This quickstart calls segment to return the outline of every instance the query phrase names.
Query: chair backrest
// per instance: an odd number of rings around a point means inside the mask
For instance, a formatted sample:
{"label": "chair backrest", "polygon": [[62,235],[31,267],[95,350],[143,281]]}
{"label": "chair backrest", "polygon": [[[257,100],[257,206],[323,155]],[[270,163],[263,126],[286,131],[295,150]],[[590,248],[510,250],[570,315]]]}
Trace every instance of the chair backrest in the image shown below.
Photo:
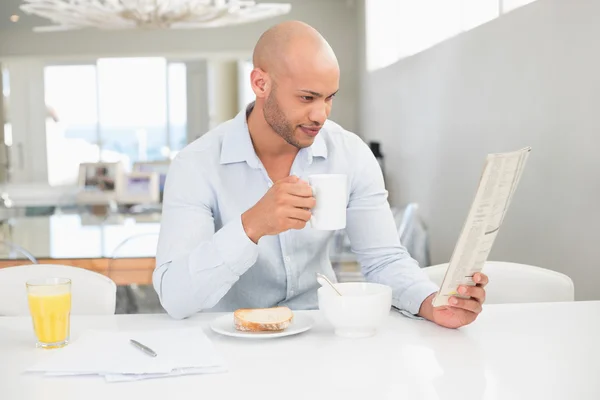
{"label": "chair backrest", "polygon": [[33,254],[26,249],[16,244],[6,240],[0,240],[0,244],[5,246],[10,249],[10,251],[18,254],[23,256],[29,260],[32,264],[36,264],[38,263],[37,259],[33,256]]}
{"label": "chair backrest", "polygon": [[409,203],[401,214],[401,218],[398,225],[398,232],[401,244],[405,247],[411,256],[418,262],[421,267],[427,267],[430,263],[429,237],[427,229],[420,217],[418,212],[419,208],[418,203]]}
{"label": "chair backrest", "polygon": [[[494,261],[487,261],[484,266],[483,271],[489,278],[489,283],[486,288],[486,304],[522,303],[541,302],[555,302],[574,301],[574,285],[572,281],[567,275],[551,270],[524,264]],[[440,285],[446,272],[448,264],[444,263],[423,269],[434,283]]]}
{"label": "chair backrest", "polygon": [[158,244],[159,232],[143,232],[132,235],[121,241],[113,250],[110,257],[107,275],[119,283],[121,280],[117,274],[121,273],[124,269],[128,271],[128,275],[140,283],[138,284],[119,285],[117,291],[117,314],[160,313],[164,312],[157,294],[152,284],[152,274],[153,270],[149,271],[139,268],[132,264],[136,258],[145,257],[155,257]]}
{"label": "chair backrest", "polygon": [[159,232],[155,231],[150,232],[143,232],[134,234],[121,241],[112,251],[110,257],[113,260],[124,258],[155,257],[158,245]]}
{"label": "chair backrest", "polygon": [[406,236],[409,232],[417,217],[418,207],[418,203],[409,203],[405,208],[397,212],[396,222],[398,230],[399,235],[401,240],[406,238]]}
{"label": "chair backrest", "polygon": [[[159,233],[157,232],[143,232],[131,235],[123,240],[111,251],[107,272],[107,276],[112,278],[116,281],[119,280],[113,278],[113,274],[118,272],[120,260],[128,261],[128,259],[145,258],[154,258],[158,247]],[[152,272],[149,272],[149,278],[151,281]]]}
{"label": "chair backrest", "polygon": [[29,314],[25,281],[33,278],[62,277],[71,279],[72,283],[71,289],[72,293],[72,314],[87,315],[110,315],[115,313],[116,299],[116,286],[114,282],[105,276],[98,273],[81,268],[61,265],[37,264],[4,268],[0,269],[0,315],[11,316],[25,315]]}
{"label": "chair backrest", "polygon": [[[405,247],[411,256],[423,267],[430,265],[430,259],[429,236],[426,226],[420,217],[418,211],[419,207],[417,203],[410,203],[405,207],[401,208],[391,207],[392,214],[394,219],[401,244]],[[330,258],[336,263],[342,262],[341,260],[352,262],[356,260],[355,256],[351,252],[351,244],[349,238],[344,229],[336,231],[330,245]]]}

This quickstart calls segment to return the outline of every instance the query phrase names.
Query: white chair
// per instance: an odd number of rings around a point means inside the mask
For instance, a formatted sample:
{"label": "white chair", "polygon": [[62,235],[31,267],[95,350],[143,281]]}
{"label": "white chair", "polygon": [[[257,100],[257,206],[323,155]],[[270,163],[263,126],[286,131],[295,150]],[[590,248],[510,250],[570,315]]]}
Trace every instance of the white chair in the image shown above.
{"label": "white chair", "polygon": [[0,315],[9,316],[29,315],[26,288],[26,281],[30,279],[52,277],[62,277],[71,279],[72,307],[71,314],[88,315],[111,315],[115,313],[116,297],[116,286],[114,282],[105,276],[98,273],[81,268],[61,265],[37,264],[4,268],[0,269]]}
{"label": "white chair", "polygon": [[[157,294],[154,288],[151,284],[147,285],[130,284],[128,285],[119,285],[117,289],[117,301],[116,314],[131,314],[162,313],[164,312]],[[115,270],[119,270],[119,262],[132,257],[149,256],[155,257],[158,244],[159,232],[145,232],[132,235],[118,244],[112,252],[109,264],[107,274],[110,278]],[[152,272],[149,272],[147,278],[150,283],[152,279]]]}
{"label": "white chair", "polygon": [[26,249],[14,243],[10,242],[6,240],[0,240],[0,244],[1,244],[9,248],[11,253],[9,257],[13,258],[15,252],[17,256],[18,255],[21,255],[28,259],[32,264],[38,264],[38,263],[37,259],[33,256],[33,254]]}
{"label": "white chair", "polygon": [[401,244],[405,247],[410,255],[418,262],[421,267],[425,267],[430,265],[429,235],[426,227],[419,215],[419,205],[416,203],[409,203],[402,212],[396,213],[395,218],[398,229],[398,233]]}
{"label": "white chair", "polygon": [[[574,283],[567,275],[554,271],[529,265],[507,262],[487,261],[482,271],[489,277],[489,283],[486,287],[486,304],[522,303],[543,302],[559,302],[574,301]],[[440,286],[449,264],[445,263],[429,267],[423,269],[434,283]]]}

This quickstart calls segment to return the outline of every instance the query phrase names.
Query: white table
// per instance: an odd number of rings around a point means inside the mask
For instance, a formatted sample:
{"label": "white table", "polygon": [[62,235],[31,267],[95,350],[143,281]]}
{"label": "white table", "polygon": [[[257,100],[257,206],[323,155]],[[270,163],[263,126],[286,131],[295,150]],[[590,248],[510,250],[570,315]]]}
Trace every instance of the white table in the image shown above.
{"label": "white table", "polygon": [[100,378],[46,378],[21,372],[45,355],[44,350],[34,349],[31,325],[28,318],[0,317],[0,399],[20,400],[169,399],[324,399],[328,400],[349,399],[373,400],[388,399],[490,399],[575,399],[579,400],[600,399],[600,302],[515,305],[488,305],[476,323],[459,330],[447,330],[425,321],[412,320],[395,313],[389,317],[383,329],[374,338],[355,340],[337,338],[319,312],[310,312],[317,322],[313,329],[300,335],[272,340],[247,340],[221,336],[209,330],[208,323],[217,314],[206,314],[182,321],[175,321],[164,315],[123,315],[107,317],[72,317],[72,339],[76,340],[84,329],[150,329],[183,326],[203,326],[227,361],[230,369],[226,374],[189,376],[128,383],[107,384]]}

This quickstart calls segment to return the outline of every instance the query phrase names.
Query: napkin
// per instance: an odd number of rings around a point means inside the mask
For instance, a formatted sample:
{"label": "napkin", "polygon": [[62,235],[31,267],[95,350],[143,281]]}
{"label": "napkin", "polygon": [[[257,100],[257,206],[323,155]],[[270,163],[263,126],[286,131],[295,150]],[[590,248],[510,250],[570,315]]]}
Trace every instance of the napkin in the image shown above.
{"label": "napkin", "polygon": [[[94,375],[103,376],[107,382],[116,382],[196,374],[227,372],[227,368],[222,358],[201,328],[182,328],[148,331],[87,331],[77,340],[62,349],[53,350],[53,354],[26,370],[30,372],[44,373],[48,376],[63,376]],[[131,338],[156,351],[157,357],[151,357],[130,343]]]}

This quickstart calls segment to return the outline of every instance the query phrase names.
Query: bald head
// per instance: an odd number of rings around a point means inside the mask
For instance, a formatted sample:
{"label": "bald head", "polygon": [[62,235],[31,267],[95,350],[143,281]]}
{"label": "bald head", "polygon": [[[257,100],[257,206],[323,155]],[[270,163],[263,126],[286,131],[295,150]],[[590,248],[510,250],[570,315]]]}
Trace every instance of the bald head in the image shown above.
{"label": "bald head", "polygon": [[273,75],[289,70],[299,62],[313,61],[328,67],[339,68],[336,57],[331,47],[318,31],[305,23],[298,21],[287,21],[274,26],[265,32],[259,39],[255,47],[253,55],[253,63],[255,68],[259,68]]}
{"label": "bald head", "polygon": [[[253,57],[254,68],[251,73],[250,80],[256,98],[254,110],[260,110],[256,113],[252,112],[249,118],[250,129],[254,131],[253,141],[257,139],[258,131],[266,131],[267,142],[279,150],[287,148],[300,149],[311,145],[319,131],[327,119],[331,110],[333,99],[339,88],[339,66],[333,51],[327,42],[315,29],[304,23],[296,21],[288,21],[272,27],[261,36],[256,45]],[[273,141],[272,132],[280,138]],[[257,122],[261,118],[262,124]]]}

